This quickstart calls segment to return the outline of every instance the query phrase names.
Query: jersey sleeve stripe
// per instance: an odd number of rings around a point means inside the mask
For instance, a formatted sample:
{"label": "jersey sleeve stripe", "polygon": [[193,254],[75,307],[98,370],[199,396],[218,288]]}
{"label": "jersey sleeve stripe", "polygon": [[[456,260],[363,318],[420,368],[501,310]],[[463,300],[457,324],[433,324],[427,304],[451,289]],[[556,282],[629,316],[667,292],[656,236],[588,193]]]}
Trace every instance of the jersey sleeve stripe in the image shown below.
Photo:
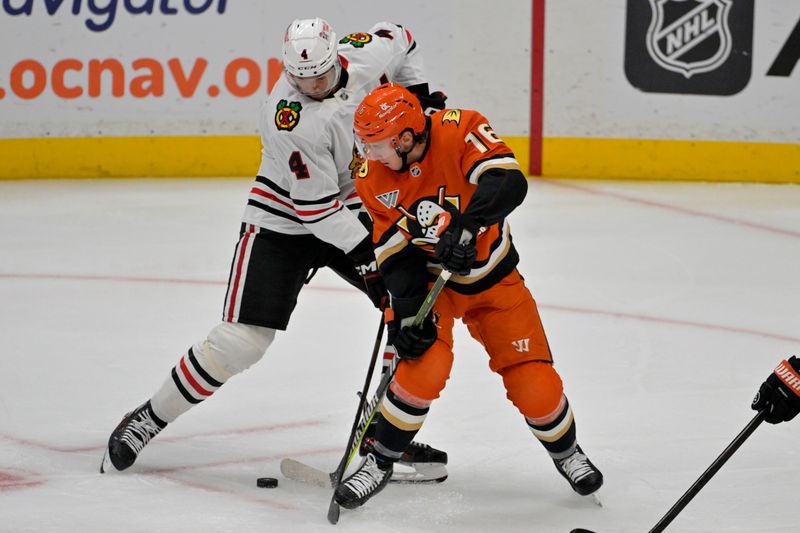
{"label": "jersey sleeve stripe", "polygon": [[302,222],[299,218],[280,210],[253,199],[249,199],[247,203],[248,205],[264,211],[276,216],[286,219],[299,224],[302,224]]}
{"label": "jersey sleeve stripe", "polygon": [[324,220],[338,212],[344,208],[344,205],[340,204],[337,209],[326,211],[324,215],[313,219],[303,218],[302,223],[306,225],[318,223]]}
{"label": "jersey sleeve stripe", "polygon": [[291,200],[295,205],[310,206],[323,204],[328,203],[338,198],[338,194],[332,194],[327,196],[316,199],[310,200],[299,199],[295,198],[291,198]]}
{"label": "jersey sleeve stripe", "polygon": [[520,170],[519,164],[513,155],[503,154],[490,158],[481,160],[475,163],[468,173],[467,176],[469,182],[474,185],[477,185],[480,175],[488,169],[492,168],[511,169]]}
{"label": "jersey sleeve stripe", "polygon": [[270,190],[266,191],[256,186],[252,192],[259,190],[265,192],[265,196],[269,195],[273,198],[279,199],[288,204],[295,205],[310,206],[326,204],[338,199],[338,192],[314,199],[303,199],[293,198],[290,192],[280,187],[273,181],[263,176],[256,176],[256,182]]}
{"label": "jersey sleeve stripe", "polygon": [[256,187],[253,187],[250,192],[255,195],[260,196],[267,199],[290,208],[294,211],[294,206],[290,203],[270,193],[260,189]]}
{"label": "jersey sleeve stripe", "polygon": [[256,177],[256,182],[257,182],[269,188],[275,192],[286,198],[290,198],[290,192],[280,187],[272,181],[265,177],[260,175]]}
{"label": "jersey sleeve stripe", "polygon": [[[266,203],[251,198],[248,204],[262,209],[271,213],[276,214],[290,220],[301,221],[307,218],[338,211],[342,205],[340,201],[334,197],[327,197],[323,200],[312,202],[308,202],[305,204],[313,209],[298,209],[296,200],[294,203],[262,189],[254,186],[251,190],[251,195],[267,200]],[[293,217],[291,213],[281,211],[280,206],[292,211],[298,217]],[[330,205],[322,206],[323,202]]]}
{"label": "jersey sleeve stripe", "polygon": [[299,217],[309,217],[320,214],[325,213],[331,210],[338,210],[343,205],[337,199],[331,206],[321,209],[305,210],[300,210],[295,207],[295,211]]}

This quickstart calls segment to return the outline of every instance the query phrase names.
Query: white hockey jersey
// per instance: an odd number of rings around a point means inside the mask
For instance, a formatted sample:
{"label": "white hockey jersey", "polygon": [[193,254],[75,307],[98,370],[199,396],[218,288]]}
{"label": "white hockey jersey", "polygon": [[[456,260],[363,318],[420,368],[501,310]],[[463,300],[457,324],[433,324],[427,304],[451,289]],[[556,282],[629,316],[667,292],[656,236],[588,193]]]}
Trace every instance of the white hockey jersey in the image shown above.
{"label": "white hockey jersey", "polygon": [[339,41],[338,52],[347,77],[345,86],[321,102],[307,97],[292,87],[282,75],[261,110],[262,159],[256,180],[250,192],[242,222],[286,234],[312,234],[348,253],[368,234],[356,216],[362,205],[355,191],[353,179],[362,162],[355,149],[352,123],[355,110],[367,93],[382,83],[392,81],[406,86],[425,83],[422,58],[410,33],[403,27],[383,21],[373,26],[368,33],[351,33]]}

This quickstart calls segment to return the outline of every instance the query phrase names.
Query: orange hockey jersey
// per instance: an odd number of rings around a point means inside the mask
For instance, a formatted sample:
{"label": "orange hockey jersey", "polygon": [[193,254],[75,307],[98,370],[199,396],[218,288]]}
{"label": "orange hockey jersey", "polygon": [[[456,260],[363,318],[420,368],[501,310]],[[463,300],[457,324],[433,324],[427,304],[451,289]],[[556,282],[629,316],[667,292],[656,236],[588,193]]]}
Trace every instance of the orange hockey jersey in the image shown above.
{"label": "orange hockey jersey", "polygon": [[[426,269],[430,278],[438,275],[442,268],[434,256],[440,214],[446,211],[463,213],[467,208],[483,172],[498,168],[519,170],[519,165],[510,149],[493,131],[485,118],[478,111],[449,109],[432,114],[429,145],[421,160],[410,165],[405,171],[397,172],[376,161],[365,162],[356,178],[356,189],[374,222],[373,237],[378,265],[387,282],[387,286],[395,297],[407,297],[425,290],[426,280],[419,269]],[[463,294],[474,294],[491,286],[511,272],[518,262],[518,255],[512,244],[508,223],[504,219],[487,227],[481,227],[476,242],[477,256],[470,272],[464,276],[454,275],[447,286]]]}

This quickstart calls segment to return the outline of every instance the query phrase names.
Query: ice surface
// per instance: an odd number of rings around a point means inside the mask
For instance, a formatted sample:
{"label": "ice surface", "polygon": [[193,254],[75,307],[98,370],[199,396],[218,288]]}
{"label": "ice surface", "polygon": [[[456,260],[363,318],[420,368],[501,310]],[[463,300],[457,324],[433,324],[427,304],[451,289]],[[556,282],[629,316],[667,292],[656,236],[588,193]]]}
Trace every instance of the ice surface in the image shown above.
{"label": "ice surface", "polygon": [[[332,471],[347,438],[379,318],[364,298],[329,272],[321,272],[302,293],[288,332],[281,334],[263,360],[171,425],[147,447],[134,467],[122,474],[98,474],[104,442],[123,414],[151,396],[188,345],[202,338],[219,320],[229,265],[250,180],[141,180],[21,181],[0,184],[0,532],[179,532],[332,531],[325,517],[331,492],[281,479],[277,490],[257,489],[257,476],[280,477],[279,460],[287,455]],[[572,492],[505,396],[500,380],[488,370],[486,356],[461,325],[456,330],[456,361],[447,389],[435,403],[418,438],[448,451],[450,478],[436,486],[391,486],[360,510],[343,512],[338,529],[351,532],[567,532],[580,526],[602,533],[647,532],[752,418],[748,403],[758,386],[780,359],[800,351],[800,186],[786,185],[565,181],[531,180],[528,198],[510,219],[523,273],[536,299],[577,420],[580,443],[606,476],[602,509]],[[762,425],[667,530],[678,532],[796,532],[800,421],[776,426]]]}

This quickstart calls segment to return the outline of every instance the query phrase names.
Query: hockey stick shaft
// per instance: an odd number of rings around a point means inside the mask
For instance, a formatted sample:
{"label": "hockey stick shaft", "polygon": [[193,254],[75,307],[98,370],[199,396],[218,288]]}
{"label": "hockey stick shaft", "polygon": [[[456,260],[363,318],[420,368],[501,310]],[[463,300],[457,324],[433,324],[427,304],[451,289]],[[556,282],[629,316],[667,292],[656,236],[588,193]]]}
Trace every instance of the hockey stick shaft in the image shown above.
{"label": "hockey stick shaft", "polygon": [[416,315],[412,324],[413,326],[417,327],[421,326],[423,322],[432,309],[435,302],[445,285],[452,275],[452,273],[446,270],[442,270],[440,274],[437,278]]}
{"label": "hockey stick shaft", "polygon": [[[355,437],[352,442],[349,450],[349,454],[345,466],[345,470],[352,460],[362,442],[367,429],[373,420],[379,404],[382,399],[389,384],[393,378],[396,370],[397,361],[395,357],[392,363],[391,368],[385,372],[373,396],[367,404],[364,410],[359,424],[356,429]],[[340,478],[332,478],[334,485],[337,484]]]}
{"label": "hockey stick shaft", "polygon": [[[336,476],[334,480],[334,489],[338,486],[354,451],[353,445],[365,405],[366,397],[377,357],[385,323],[382,320],[372,356],[367,378],[361,397],[345,453],[336,471]],[[421,325],[426,317],[431,311],[436,300],[452,274],[446,270],[442,270],[424,300],[413,321],[413,325],[417,327]],[[335,489],[328,510],[328,521],[332,524],[338,523],[340,509],[335,499]],[[370,421],[376,409],[373,409]],[[394,369],[390,374],[394,376]],[[363,437],[363,430],[360,435]],[[387,381],[387,385],[391,378]]]}
{"label": "hockey stick shaft", "polygon": [[[336,485],[341,477],[346,467],[349,451],[355,438],[356,433],[366,400],[366,396],[369,388],[380,348],[385,326],[386,325],[382,314],[377,336],[375,341],[367,374],[360,398],[355,418],[348,441],[347,450],[339,464],[336,471]],[[328,511],[328,519],[330,523],[335,524],[338,522],[339,512],[339,507],[333,496]]]}
{"label": "hockey stick shaft", "polygon": [[[372,421],[377,410],[378,405],[383,397],[397,369],[397,356],[393,361],[390,369],[386,371],[373,397],[367,405],[362,416],[361,422],[356,429],[356,436],[351,444],[349,451],[349,455],[345,464],[345,470],[354,457],[356,451],[360,445],[367,428]],[[444,286],[452,274],[448,271],[443,270],[441,274],[436,280],[417,313],[411,325],[417,327],[421,326],[426,316],[430,313],[435,302]],[[341,473],[338,478],[332,480],[335,485],[341,478]]]}
{"label": "hockey stick shaft", "polygon": [[730,458],[746,440],[758,427],[764,420],[767,411],[763,410],[758,413],[715,460],[708,468],[686,492],[648,533],[661,533],[699,492]]}

